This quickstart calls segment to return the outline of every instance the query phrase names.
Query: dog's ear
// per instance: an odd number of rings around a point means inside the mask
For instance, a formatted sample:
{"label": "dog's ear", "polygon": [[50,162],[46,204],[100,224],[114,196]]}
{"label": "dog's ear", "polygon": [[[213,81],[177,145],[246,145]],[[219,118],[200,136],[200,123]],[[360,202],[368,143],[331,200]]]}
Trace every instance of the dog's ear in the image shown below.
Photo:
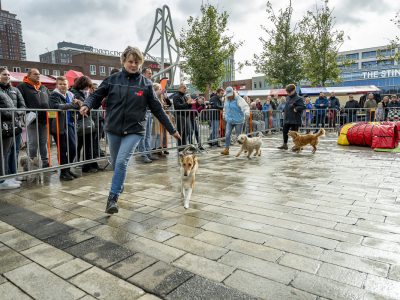
{"label": "dog's ear", "polygon": [[193,160],[195,164],[198,164],[198,159],[196,155],[193,155]]}

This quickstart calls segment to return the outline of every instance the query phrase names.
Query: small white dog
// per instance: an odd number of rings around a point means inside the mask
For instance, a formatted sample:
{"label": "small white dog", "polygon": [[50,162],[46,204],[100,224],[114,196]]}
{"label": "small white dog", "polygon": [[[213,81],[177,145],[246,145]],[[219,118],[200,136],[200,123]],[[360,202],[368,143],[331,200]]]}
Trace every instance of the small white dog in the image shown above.
{"label": "small white dog", "polygon": [[184,207],[186,210],[189,206],[189,203],[191,196],[195,183],[195,176],[198,169],[198,160],[196,156],[192,153],[187,153],[187,150],[194,146],[189,146],[183,150],[180,157],[181,171],[181,195],[184,203]]}
{"label": "small white dog", "polygon": [[261,156],[262,138],[263,136],[261,132],[257,135],[257,137],[250,138],[245,134],[243,134],[239,135],[237,140],[240,145],[241,143],[241,148],[237,154],[236,155],[238,158],[243,151],[247,152],[247,157],[250,159],[251,154],[255,151],[254,156]]}

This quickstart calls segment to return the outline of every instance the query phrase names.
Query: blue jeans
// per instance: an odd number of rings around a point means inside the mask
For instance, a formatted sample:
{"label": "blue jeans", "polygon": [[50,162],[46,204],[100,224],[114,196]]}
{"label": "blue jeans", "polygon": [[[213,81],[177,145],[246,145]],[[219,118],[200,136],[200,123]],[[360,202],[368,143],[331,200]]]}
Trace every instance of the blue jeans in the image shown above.
{"label": "blue jeans", "polygon": [[124,136],[120,136],[109,133],[107,133],[109,144],[110,153],[111,159],[111,163],[113,167],[114,171],[110,192],[113,194],[118,195],[122,192],[122,188],[126,177],[126,173],[129,162],[135,150],[143,136],[136,134],[131,134]]}
{"label": "blue jeans", "polygon": [[231,139],[231,134],[233,129],[235,129],[235,133],[237,136],[241,134],[243,129],[243,123],[238,124],[234,124],[227,122],[226,125],[225,145],[226,149],[230,147]]}
{"label": "blue jeans", "polygon": [[211,120],[211,129],[210,140],[215,141],[219,138],[219,132],[220,120]]}
{"label": "blue jeans", "polygon": [[149,155],[151,150],[151,139],[152,125],[153,121],[151,112],[147,110],[146,115],[146,123],[145,134],[140,141],[138,146],[138,150],[139,152],[143,152],[142,155],[143,156]]}
{"label": "blue jeans", "polygon": [[8,174],[17,174],[18,165],[19,149],[20,151],[21,138],[22,140],[21,134],[19,134],[15,136],[15,145],[13,144],[9,151],[7,156],[8,168]]}

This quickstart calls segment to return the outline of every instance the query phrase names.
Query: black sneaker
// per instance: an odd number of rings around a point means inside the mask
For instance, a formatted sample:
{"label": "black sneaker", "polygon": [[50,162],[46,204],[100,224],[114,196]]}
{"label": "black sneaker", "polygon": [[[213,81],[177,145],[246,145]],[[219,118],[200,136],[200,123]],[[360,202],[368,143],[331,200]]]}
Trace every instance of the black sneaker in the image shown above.
{"label": "black sneaker", "polygon": [[69,170],[67,171],[69,175],[70,175],[74,178],[76,178],[80,177],[71,171]]}
{"label": "black sneaker", "polygon": [[117,206],[118,196],[114,194],[111,194],[110,192],[107,203],[105,213],[111,214],[118,213],[118,204]]}
{"label": "black sneaker", "polygon": [[60,180],[63,181],[71,181],[75,178],[67,172],[64,172],[60,174]]}

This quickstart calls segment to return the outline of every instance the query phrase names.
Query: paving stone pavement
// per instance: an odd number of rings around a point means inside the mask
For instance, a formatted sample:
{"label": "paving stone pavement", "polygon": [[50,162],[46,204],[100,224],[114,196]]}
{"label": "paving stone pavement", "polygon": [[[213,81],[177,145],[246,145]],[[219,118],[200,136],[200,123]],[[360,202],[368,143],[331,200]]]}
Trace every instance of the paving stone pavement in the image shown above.
{"label": "paving stone pavement", "polygon": [[81,177],[71,182],[59,182],[56,173],[48,174],[42,184],[25,184],[18,190],[0,192],[0,299],[7,299],[219,299],[400,299],[400,171],[400,156],[388,153],[376,153],[367,148],[337,146],[332,134],[321,140],[318,152],[313,155],[308,147],[300,154],[275,149],[281,142],[281,135],[268,135],[264,140],[261,158],[233,157],[239,147],[233,146],[229,157],[222,157],[216,147],[199,155],[200,166],[189,210],[182,207],[179,190],[180,184],[178,159],[175,152],[147,166],[134,159],[120,201],[121,212],[111,217],[103,212],[112,174],[107,171]]}

